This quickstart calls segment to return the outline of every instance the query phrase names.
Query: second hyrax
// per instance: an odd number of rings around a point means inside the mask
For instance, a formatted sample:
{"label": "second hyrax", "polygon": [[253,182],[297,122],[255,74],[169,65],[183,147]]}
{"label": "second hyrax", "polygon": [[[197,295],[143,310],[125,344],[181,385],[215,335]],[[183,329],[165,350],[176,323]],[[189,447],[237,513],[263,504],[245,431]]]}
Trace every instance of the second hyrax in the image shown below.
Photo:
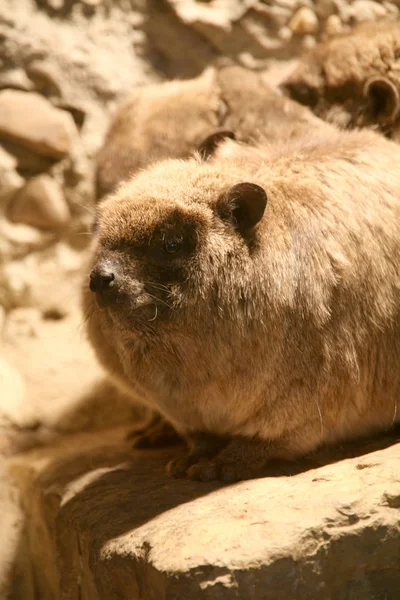
{"label": "second hyrax", "polygon": [[233,141],[225,142],[206,163],[199,159],[163,161],[136,176],[98,206],[98,231],[94,244],[90,278],[85,284],[84,301],[89,336],[101,362],[133,397],[158,410],[186,439],[191,449],[189,455],[168,465],[171,474],[205,480],[210,479],[235,480],[252,476],[271,459],[295,459],[321,446],[391,428],[400,415],[400,245],[400,147],[370,131],[323,134],[270,147],[241,147]]}
{"label": "second hyrax", "polygon": [[272,141],[281,138],[283,127],[287,138],[289,132],[294,137],[311,129],[327,128],[326,124],[313,115],[309,110],[277,92],[265,83],[261,75],[236,65],[207,68],[199,77],[184,81],[171,81],[145,86],[134,91],[119,108],[113,118],[103,144],[97,156],[96,165],[96,195],[98,199],[114,191],[121,182],[128,179],[139,170],[161,160],[169,158],[188,158],[201,144],[204,154],[213,151],[214,133],[233,136],[244,142],[258,141],[260,137]]}
{"label": "second hyrax", "polygon": [[311,108],[316,115],[342,128],[370,127],[399,142],[400,138],[400,21],[381,21],[362,24],[349,33],[319,44],[303,56],[295,70],[286,80],[283,87],[293,99]]}

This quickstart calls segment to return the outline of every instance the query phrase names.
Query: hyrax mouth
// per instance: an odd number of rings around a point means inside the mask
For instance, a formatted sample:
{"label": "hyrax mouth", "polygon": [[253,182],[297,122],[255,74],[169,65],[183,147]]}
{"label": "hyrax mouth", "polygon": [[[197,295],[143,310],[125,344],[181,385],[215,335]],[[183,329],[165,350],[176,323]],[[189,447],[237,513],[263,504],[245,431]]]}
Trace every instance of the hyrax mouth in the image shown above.
{"label": "hyrax mouth", "polygon": [[118,269],[109,261],[99,261],[92,270],[89,277],[89,287],[92,292],[96,294],[96,301],[100,309],[107,308],[122,304],[128,299],[133,307],[139,307],[150,303],[145,301],[144,285],[137,281],[130,281],[129,290],[126,289],[126,278],[122,276]]}

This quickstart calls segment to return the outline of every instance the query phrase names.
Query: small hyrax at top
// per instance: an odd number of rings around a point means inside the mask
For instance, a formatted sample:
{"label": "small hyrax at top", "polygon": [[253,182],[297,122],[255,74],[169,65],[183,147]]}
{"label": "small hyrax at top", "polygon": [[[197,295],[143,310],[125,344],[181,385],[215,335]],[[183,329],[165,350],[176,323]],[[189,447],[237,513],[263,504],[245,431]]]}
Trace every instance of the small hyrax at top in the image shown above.
{"label": "small hyrax at top", "polygon": [[229,481],[252,476],[271,459],[295,459],[320,446],[388,429],[399,419],[400,379],[400,147],[371,131],[321,133],[266,146],[244,147],[228,139],[207,162],[199,158],[163,161],[136,175],[98,206],[98,229],[94,239],[90,275],[84,285],[84,304],[88,334],[101,362],[131,396],[157,410],[186,438],[191,449],[189,455],[168,465],[171,475]]}
{"label": "small hyrax at top", "polygon": [[350,33],[317,45],[314,49],[305,54],[294,71],[282,86],[292,98],[311,108],[316,115],[342,128],[370,127],[400,142],[400,21],[380,21],[359,26]]}

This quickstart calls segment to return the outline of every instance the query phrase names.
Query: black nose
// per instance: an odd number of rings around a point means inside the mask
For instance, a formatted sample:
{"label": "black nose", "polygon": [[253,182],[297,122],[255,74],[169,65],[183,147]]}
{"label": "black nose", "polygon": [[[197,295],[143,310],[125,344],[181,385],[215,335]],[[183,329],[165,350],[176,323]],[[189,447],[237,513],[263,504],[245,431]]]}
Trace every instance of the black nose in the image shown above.
{"label": "black nose", "polygon": [[89,286],[91,291],[96,292],[104,292],[112,287],[115,279],[114,273],[108,269],[103,267],[95,267],[90,274],[90,282]]}

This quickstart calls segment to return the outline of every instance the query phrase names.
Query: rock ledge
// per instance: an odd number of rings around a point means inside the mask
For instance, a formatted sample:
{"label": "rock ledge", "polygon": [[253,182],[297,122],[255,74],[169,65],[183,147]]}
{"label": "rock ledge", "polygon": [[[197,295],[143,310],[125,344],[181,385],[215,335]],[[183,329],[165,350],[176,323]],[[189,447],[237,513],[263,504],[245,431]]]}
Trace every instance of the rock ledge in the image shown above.
{"label": "rock ledge", "polygon": [[[168,600],[213,599],[314,600],[380,599],[397,600],[400,585],[400,445],[395,444],[385,449],[289,476],[267,477],[224,487],[217,485],[168,479],[164,474],[165,461],[180,450],[131,452],[122,442],[124,432],[116,430],[106,435],[81,434],[66,438],[55,447],[13,457],[12,473],[19,486],[27,514],[29,547],[36,588],[42,600],[61,598],[93,600],[131,599]],[[24,600],[34,600],[34,588],[24,591]]]}

